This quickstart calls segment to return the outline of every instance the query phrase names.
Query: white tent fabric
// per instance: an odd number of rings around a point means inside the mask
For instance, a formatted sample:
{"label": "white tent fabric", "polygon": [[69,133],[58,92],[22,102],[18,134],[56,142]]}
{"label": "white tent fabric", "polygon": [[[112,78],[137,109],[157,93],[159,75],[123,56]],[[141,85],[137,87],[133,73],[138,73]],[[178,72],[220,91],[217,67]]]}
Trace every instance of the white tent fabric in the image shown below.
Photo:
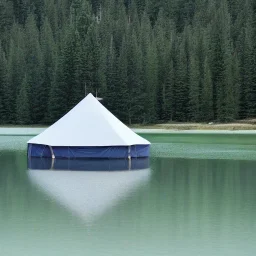
{"label": "white tent fabric", "polygon": [[47,129],[37,136],[29,140],[28,143],[33,144],[40,144],[52,146],[89,146],[93,147],[106,146],[121,146],[144,145],[149,145],[150,142],[136,134],[119,120],[110,112],[91,94],[89,94],[71,110],[64,116]]}

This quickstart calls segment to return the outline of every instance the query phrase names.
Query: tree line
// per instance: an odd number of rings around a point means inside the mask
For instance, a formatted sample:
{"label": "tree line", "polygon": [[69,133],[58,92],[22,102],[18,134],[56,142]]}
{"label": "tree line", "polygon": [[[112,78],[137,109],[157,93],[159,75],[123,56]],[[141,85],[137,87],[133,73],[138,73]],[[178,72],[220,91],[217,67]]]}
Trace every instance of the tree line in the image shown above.
{"label": "tree line", "polygon": [[231,121],[235,119],[251,118],[256,116],[256,2],[251,0],[80,0],[1,0],[0,5],[0,124],[50,124],[62,116],[80,101],[89,91],[104,98],[103,104],[125,123],[150,123],[176,121]]}

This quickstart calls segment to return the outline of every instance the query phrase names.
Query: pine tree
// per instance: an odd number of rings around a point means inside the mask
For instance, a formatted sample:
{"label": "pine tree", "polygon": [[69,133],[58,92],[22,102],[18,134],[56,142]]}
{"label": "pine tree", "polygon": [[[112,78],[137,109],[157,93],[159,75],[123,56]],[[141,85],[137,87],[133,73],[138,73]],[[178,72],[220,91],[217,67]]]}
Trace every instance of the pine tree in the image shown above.
{"label": "pine tree", "polygon": [[101,53],[99,39],[98,30],[97,24],[93,23],[95,24],[92,24],[90,30],[88,31],[88,35],[86,44],[87,58],[86,56],[87,62],[86,69],[87,77],[86,81],[90,86],[91,89],[93,93],[99,92],[101,89],[102,83],[101,85],[103,73],[102,75],[103,70],[101,69],[102,67],[100,64],[101,59],[100,56]]}
{"label": "pine tree", "polygon": [[[164,17],[164,13],[162,9],[161,8],[158,15],[158,19],[155,25],[154,30],[154,39],[156,42],[157,51],[158,77],[156,85],[156,101],[157,115],[158,119],[163,120],[163,102],[165,95],[163,94],[166,78],[168,74],[168,68],[169,66],[172,43],[170,43],[170,39],[171,37],[175,37],[175,32],[172,26],[170,27],[168,23],[166,22],[166,18]],[[170,34],[171,31],[171,36]]]}
{"label": "pine tree", "polygon": [[73,29],[76,30],[77,30],[82,41],[85,41],[88,31],[92,24],[93,23],[91,6],[89,5],[88,1],[84,1],[76,0],[77,1],[73,1],[71,8],[71,22],[73,25]]}
{"label": "pine tree", "polygon": [[8,113],[8,106],[6,105],[7,103],[5,100],[6,95],[8,88],[7,77],[6,62],[5,55],[3,49],[1,45],[1,40],[0,43],[0,123],[3,124],[7,122],[8,116],[11,113]]}
{"label": "pine tree", "polygon": [[67,101],[69,100],[65,89],[66,84],[65,83],[65,79],[63,67],[63,63],[64,61],[62,56],[60,55],[58,59],[57,64],[55,76],[50,88],[50,92],[48,104],[48,114],[47,119],[46,117],[47,122],[52,123],[56,121],[64,115],[67,111]]}
{"label": "pine tree", "polygon": [[[47,18],[46,18],[42,27],[41,34],[41,44],[43,60],[42,69],[42,83],[40,97],[41,102],[48,102],[50,87],[53,83],[56,64],[56,56],[57,52],[56,47],[53,36],[52,30],[49,22]],[[42,122],[47,122],[47,116],[48,104],[44,104],[41,106],[41,110],[43,114],[43,115],[41,119]]]}
{"label": "pine tree", "polygon": [[29,124],[30,122],[29,100],[28,93],[28,86],[27,77],[25,76],[23,80],[22,84],[17,97],[17,100],[16,107],[17,105],[16,114],[17,123],[20,124]]}
{"label": "pine tree", "polygon": [[16,20],[19,24],[23,24],[24,26],[27,17],[28,15],[29,5],[29,1],[25,0],[14,0],[13,3],[14,13]]}
{"label": "pine tree", "polygon": [[231,60],[232,62],[231,66],[232,72],[232,92],[231,90],[232,100],[230,104],[231,112],[233,119],[235,119],[239,118],[240,106],[240,100],[239,93],[241,85],[240,68],[239,60],[237,55],[233,55]]}
{"label": "pine tree", "polygon": [[256,6],[255,2],[252,2],[252,7],[253,13],[252,17],[253,27],[251,31],[251,41],[248,37],[248,45],[252,44],[251,45],[251,53],[249,48],[248,50],[248,54],[250,54],[249,59],[250,62],[251,60],[251,66],[248,70],[247,77],[249,79],[250,83],[248,87],[248,116],[251,117],[255,117],[256,115],[256,73],[255,75],[256,69],[256,41],[255,43],[256,37],[256,16],[255,18],[256,10]]}
{"label": "pine tree", "polygon": [[192,42],[193,40],[193,44],[191,47],[190,54],[191,54],[190,58],[189,69],[189,117],[191,121],[199,121],[200,119],[200,72],[199,57],[197,54],[196,50],[197,46],[195,43],[195,39],[193,37]]}
{"label": "pine tree", "polygon": [[188,30],[186,30],[183,35],[183,38],[179,46],[179,50],[177,60],[176,82],[175,85],[175,119],[178,121],[188,121],[189,116],[188,115],[188,111],[189,103],[188,105],[189,93],[189,69],[188,71],[189,64],[188,45],[189,39]]}
{"label": "pine tree", "polygon": [[[86,89],[86,93],[95,92],[95,84],[99,85],[97,79],[100,79],[97,73],[99,66],[95,67],[95,63],[99,64],[99,55],[94,54],[99,50],[96,32],[96,22],[92,18],[92,12],[91,7],[87,1],[83,1],[77,0],[72,3],[71,10],[71,23],[69,27],[66,43],[64,50],[64,55],[65,61],[64,65],[66,80],[67,81],[66,88],[69,88],[68,92],[71,104],[70,104],[69,108],[73,107],[76,104],[85,96],[85,87]],[[73,75],[68,71],[73,70]]]}
{"label": "pine tree", "polygon": [[37,27],[40,29],[42,27],[44,19],[45,11],[45,2],[47,1],[43,0],[34,0],[33,3],[34,7],[34,11]]}
{"label": "pine tree", "polygon": [[241,45],[239,51],[240,49],[240,72],[241,84],[239,92],[240,108],[239,114],[240,118],[246,118],[251,115],[250,112],[251,99],[250,98],[250,87],[252,83],[253,69],[253,57],[252,52],[253,54],[252,29],[252,18],[249,14],[249,17],[246,23],[245,28],[243,28],[241,35]]}
{"label": "pine tree", "polygon": [[27,76],[27,80],[29,93],[29,97],[31,118],[32,123],[40,123],[43,119],[45,114],[40,106],[47,104],[43,101],[45,97],[41,97],[45,90],[42,85],[43,83],[43,65],[41,48],[39,42],[39,32],[35,20],[34,15],[30,14],[26,22],[25,28],[26,42],[25,46],[26,46],[25,56],[27,71],[26,69]]}
{"label": "pine tree", "polygon": [[[219,117],[217,111],[218,113],[218,109],[222,106],[218,106],[217,101],[219,101],[221,96],[219,95],[219,91],[222,89],[224,72],[224,52],[220,42],[222,42],[220,28],[219,24],[215,22],[213,25],[211,37],[211,69],[212,73],[213,89],[213,105],[214,119],[216,119]],[[214,18],[217,20],[217,17]]]}
{"label": "pine tree", "polygon": [[175,72],[174,67],[173,60],[171,60],[169,66],[167,75],[163,88],[163,102],[162,106],[163,110],[163,120],[167,121],[171,121],[173,120],[174,106],[174,97],[175,79]]}
{"label": "pine tree", "polygon": [[58,24],[59,19],[59,15],[57,5],[55,1],[56,0],[45,0],[45,19],[43,20],[48,20],[48,21],[50,25],[51,29],[54,39],[55,39],[59,36],[60,28],[65,24]]}
{"label": "pine tree", "polygon": [[0,41],[1,39],[3,49],[5,50],[8,48],[9,34],[10,36],[9,30],[10,32],[13,22],[13,6],[11,1],[3,0],[1,1],[0,2]]}
{"label": "pine tree", "polygon": [[219,104],[219,119],[227,121],[234,120],[237,116],[237,110],[235,102],[238,83],[238,78],[234,79],[234,73],[232,70],[232,66],[234,62],[234,59],[232,55],[233,51],[233,45],[231,41],[230,21],[231,19],[230,15],[228,12],[228,7],[226,1],[223,1],[220,8],[221,15],[220,17],[223,28],[222,32],[223,34],[224,64],[224,78],[222,88],[219,88],[221,101],[220,99]]}
{"label": "pine tree", "polygon": [[216,118],[222,121],[228,121],[234,119],[236,115],[236,110],[232,107],[234,107],[234,96],[236,89],[233,84],[232,63],[232,57],[233,47],[231,42],[230,31],[230,14],[228,13],[228,9],[227,2],[223,1],[220,7],[217,12],[215,27],[216,31],[212,34],[217,38],[213,39],[213,49],[212,54],[214,55],[212,65],[213,84],[214,88],[213,92],[214,108],[214,114]]}
{"label": "pine tree", "polygon": [[146,3],[146,0],[138,0],[136,1],[139,18],[140,17],[143,15]]}
{"label": "pine tree", "polygon": [[141,122],[143,120],[142,111],[144,107],[143,100],[144,100],[143,96],[142,75],[142,55],[141,48],[139,47],[135,31],[130,30],[128,37],[127,48],[127,72],[128,76],[127,80],[128,86],[128,116],[129,124]]}
{"label": "pine tree", "polygon": [[119,100],[117,96],[120,92],[118,86],[119,81],[118,66],[118,59],[117,55],[116,50],[113,44],[113,43],[112,39],[110,45],[107,55],[106,84],[107,88],[106,89],[105,99],[104,101],[108,109],[114,113],[114,115],[119,116],[119,111],[118,106]]}
{"label": "pine tree", "polygon": [[213,90],[212,77],[208,59],[207,56],[204,62],[204,72],[203,81],[202,96],[202,100],[201,117],[200,117],[202,121],[212,121],[214,117],[213,108]]}
{"label": "pine tree", "polygon": [[158,71],[157,52],[155,42],[153,42],[149,47],[146,54],[146,70],[145,74],[147,79],[146,80],[146,84],[145,105],[145,111],[144,122],[148,123],[152,123],[156,122],[157,118],[156,103],[157,94],[158,82]]}
{"label": "pine tree", "polygon": [[24,34],[23,30],[19,25],[15,24],[11,32],[11,37],[9,49],[7,68],[8,83],[9,85],[6,91],[5,96],[6,106],[8,106],[8,115],[5,123],[15,123],[16,119],[16,98],[22,83],[26,68],[26,64],[25,60],[24,51],[25,47],[24,42]]}
{"label": "pine tree", "polygon": [[[65,41],[61,58],[60,58],[62,63],[57,65],[61,70],[63,78],[61,81],[62,84],[61,87],[65,96],[67,100],[64,107],[63,112],[63,113],[67,112],[77,103],[78,103],[74,98],[74,91],[79,88],[76,88],[77,82],[77,63],[80,62],[76,59],[79,55],[78,53],[79,51],[80,41],[78,33],[74,30],[73,25],[71,23],[67,29]],[[59,80],[57,80],[56,83],[59,83]]]}
{"label": "pine tree", "polygon": [[127,81],[128,77],[127,70],[127,47],[125,39],[123,39],[122,47],[121,50],[117,65],[117,87],[115,91],[115,99],[118,112],[118,118],[126,123],[128,123],[128,107],[127,109],[128,101],[128,88]]}
{"label": "pine tree", "polygon": [[97,14],[101,11],[102,1],[102,0],[91,0],[91,3],[93,11],[95,16],[99,15]]}

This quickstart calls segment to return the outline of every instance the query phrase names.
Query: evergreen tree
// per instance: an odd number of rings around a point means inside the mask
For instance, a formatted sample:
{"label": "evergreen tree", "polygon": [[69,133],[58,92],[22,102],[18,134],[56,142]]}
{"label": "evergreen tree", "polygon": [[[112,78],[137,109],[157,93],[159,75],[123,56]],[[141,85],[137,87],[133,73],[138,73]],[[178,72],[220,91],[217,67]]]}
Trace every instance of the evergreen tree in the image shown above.
{"label": "evergreen tree", "polygon": [[64,25],[65,24],[58,24],[59,16],[58,9],[57,11],[57,6],[55,0],[45,0],[45,16],[44,20],[46,20],[49,22],[52,32],[54,39],[56,39],[60,31],[60,27]]}
{"label": "evergreen tree", "polygon": [[[66,112],[70,110],[77,103],[78,103],[77,99],[74,98],[74,92],[76,91],[78,82],[78,74],[77,67],[80,63],[80,38],[78,33],[73,29],[73,25],[72,24],[66,29],[68,30],[66,36],[65,43],[63,49],[63,55],[61,58],[62,63],[59,66],[62,70],[63,79],[61,81],[62,85],[62,89],[66,96],[67,101],[65,103],[64,111]],[[58,84],[59,80],[57,80]],[[80,95],[82,97],[81,92]]]}
{"label": "evergreen tree", "polygon": [[1,2],[0,0],[0,39],[2,43],[2,47],[3,47],[5,51],[8,48],[9,32],[11,29],[13,22],[13,6],[11,1],[6,0],[2,0]]}
{"label": "evergreen tree", "polygon": [[102,0],[91,0],[91,3],[93,11],[95,16],[100,15],[99,13],[100,13],[102,6]]}
{"label": "evergreen tree", "polygon": [[[172,44],[170,41],[171,36],[175,37],[175,31],[172,26],[170,27],[167,23],[162,9],[161,8],[158,15],[158,19],[155,26],[154,30],[154,34],[156,42],[157,52],[158,77],[156,85],[156,101],[157,115],[158,119],[162,120],[163,118],[163,103],[165,95],[163,94],[164,90],[163,87],[165,86],[166,78],[168,74],[169,70],[168,70],[170,59],[171,50]],[[170,34],[171,31],[171,35]]]}
{"label": "evergreen tree", "polygon": [[18,23],[21,24],[25,24],[26,19],[28,14],[29,6],[29,1],[27,0],[13,0],[13,5],[15,18]]}
{"label": "evergreen tree", "polygon": [[203,81],[202,96],[202,100],[201,117],[200,117],[202,121],[209,121],[213,120],[214,116],[213,107],[213,90],[212,77],[209,62],[207,56],[204,62],[204,72]]}
{"label": "evergreen tree", "polygon": [[128,77],[127,70],[127,47],[125,39],[123,39],[123,42],[119,58],[118,57],[117,68],[117,87],[114,93],[116,93],[114,99],[116,102],[116,107],[117,105],[116,112],[118,109],[118,115],[117,113],[118,118],[119,118],[126,123],[129,121],[128,118],[128,107],[127,109],[128,101],[128,88],[127,81]]}
{"label": "evergreen tree", "polygon": [[218,107],[220,108],[221,106],[217,106],[217,101],[219,101],[220,96],[218,90],[222,89],[224,72],[224,51],[221,44],[222,40],[221,35],[223,35],[220,30],[220,26],[217,22],[218,18],[216,16],[215,18],[215,22],[213,23],[211,37],[211,67],[212,74],[213,88],[213,105],[214,119],[218,118],[217,110],[218,112]]}
{"label": "evergreen tree", "polygon": [[8,102],[7,103],[5,99],[7,92],[8,88],[7,77],[6,62],[5,55],[3,49],[1,45],[1,40],[0,42],[0,123],[2,124],[6,123],[8,118],[8,114],[9,114],[7,110],[8,110]]}
{"label": "evergreen tree", "polygon": [[239,93],[241,85],[240,69],[239,60],[237,55],[233,55],[232,58],[232,62],[231,66],[232,72],[232,89],[231,93],[232,97],[232,100],[230,104],[230,108],[232,108],[231,113],[231,114],[235,120],[236,119],[239,118],[240,108],[240,98]]}
{"label": "evergreen tree", "polygon": [[188,105],[189,101],[188,102],[189,96],[189,64],[188,45],[189,39],[188,30],[186,30],[183,35],[183,36],[182,40],[180,44],[179,51],[177,59],[176,84],[175,82],[175,119],[178,121],[188,121],[189,115],[188,117],[189,103]]}
{"label": "evergreen tree", "polygon": [[141,122],[142,118],[141,112],[144,107],[143,100],[144,100],[143,96],[142,75],[142,57],[141,50],[137,42],[137,38],[135,32],[135,31],[130,30],[128,37],[127,48],[127,70],[128,78],[127,76],[128,92],[128,118],[129,124]]}
{"label": "evergreen tree", "polygon": [[241,81],[239,101],[240,99],[240,113],[239,111],[240,118],[245,118],[249,116],[250,116],[250,87],[252,83],[253,69],[253,57],[252,53],[253,53],[252,49],[253,45],[252,38],[252,18],[249,14],[248,22],[247,20],[246,26],[242,31],[241,36],[240,57],[240,75]]}
{"label": "evergreen tree", "polygon": [[146,57],[146,61],[145,66],[146,64],[146,70],[145,74],[147,79],[146,80],[146,84],[145,105],[145,110],[144,122],[149,123],[153,123],[157,120],[156,103],[156,91],[158,87],[157,83],[158,81],[158,68],[157,55],[156,46],[154,42],[149,46]]}
{"label": "evergreen tree", "polygon": [[[189,66],[189,82],[190,86],[189,91],[189,113],[190,117],[189,117],[191,121],[199,121],[200,119],[200,78],[199,61],[199,57],[196,53],[195,49],[191,49],[191,56]],[[193,44],[192,48],[196,48],[195,44],[194,46]]]}
{"label": "evergreen tree", "polygon": [[30,110],[31,115],[32,123],[38,123],[42,121],[44,117],[44,113],[41,106],[45,105],[44,98],[40,95],[44,94],[45,88],[42,87],[43,79],[42,80],[43,74],[43,62],[41,49],[39,41],[39,33],[34,16],[34,15],[30,14],[26,22],[25,27],[25,33],[26,37],[25,44],[26,47],[25,52],[25,56],[27,71],[26,69],[27,76],[27,80],[29,92],[29,100],[31,109]]}
{"label": "evergreen tree", "polygon": [[100,91],[101,89],[103,72],[102,67],[100,64],[101,59],[100,56],[101,53],[100,48],[99,37],[97,29],[97,24],[93,23],[95,24],[92,24],[90,30],[89,30],[87,39],[86,44],[87,57],[86,58],[87,62],[86,67],[86,82],[90,87],[92,92],[95,93]]}
{"label": "evergreen tree", "polygon": [[[106,105],[110,111],[111,111],[118,117],[120,117],[120,111],[119,113],[118,103],[120,103],[120,101],[118,97],[116,97],[116,94],[120,94],[119,85],[120,79],[118,71],[118,58],[112,39],[111,41],[107,56],[107,66],[106,83],[107,87],[106,90],[105,99]],[[124,82],[126,81],[121,81]]]}
{"label": "evergreen tree", "polygon": [[48,103],[48,114],[47,119],[46,117],[47,122],[52,123],[54,122],[63,116],[67,111],[67,106],[68,96],[65,89],[66,84],[65,83],[65,79],[63,67],[63,57],[60,55],[58,59],[54,80],[51,85],[50,91],[50,95]]}
{"label": "evergreen tree", "polygon": [[171,60],[169,66],[167,75],[163,88],[163,102],[162,106],[163,116],[163,120],[168,121],[172,121],[173,117],[174,109],[174,97],[175,79],[175,72],[174,67],[173,60]]}
{"label": "evergreen tree", "polygon": [[138,0],[136,1],[138,13],[139,17],[141,17],[144,12],[146,4],[146,0]]}
{"label": "evergreen tree", "polygon": [[224,73],[222,88],[218,88],[219,95],[218,108],[218,118],[221,120],[228,120],[226,121],[234,120],[237,116],[237,110],[235,102],[236,94],[238,83],[238,78],[234,79],[234,72],[232,72],[232,66],[234,59],[232,56],[233,51],[233,45],[231,41],[230,21],[231,19],[229,12],[228,14],[228,9],[227,2],[223,1],[220,7],[220,18],[223,28],[222,27],[223,39],[224,61]]}
{"label": "evergreen tree", "polygon": [[[213,61],[212,68],[214,92],[213,96],[214,104],[214,113],[216,118],[222,121],[226,121],[234,119],[236,115],[236,111],[234,108],[234,96],[236,89],[233,84],[232,65],[232,53],[233,49],[231,41],[230,32],[230,14],[228,13],[228,9],[227,2],[223,1],[220,7],[217,12],[215,27],[216,31],[215,31],[214,35],[217,39],[213,39]],[[217,20],[219,21],[217,24]],[[237,86],[237,82],[235,85]]]}
{"label": "evergreen tree", "polygon": [[249,59],[251,66],[248,70],[246,74],[250,84],[248,84],[248,99],[247,97],[248,105],[248,116],[251,117],[255,117],[256,115],[256,73],[255,75],[256,69],[256,41],[255,43],[256,37],[256,16],[255,18],[256,10],[256,5],[254,1],[253,0],[252,8],[253,12],[252,17],[252,21],[253,27],[250,34],[251,34],[251,38],[252,39],[248,38],[248,44],[249,48],[251,45],[251,50],[250,48],[248,49]]}
{"label": "evergreen tree", "polygon": [[28,86],[27,77],[25,76],[23,80],[22,84],[17,97],[17,100],[16,107],[17,105],[16,114],[17,123],[20,124],[29,124],[30,122],[29,100],[28,93]]}
{"label": "evergreen tree", "polygon": [[90,6],[88,2],[86,1],[76,0],[72,2],[71,9],[71,22],[73,26],[73,28],[71,29],[77,30],[82,41],[84,41],[86,40],[86,36],[90,27],[91,26],[93,21],[92,18],[92,11]]}
{"label": "evergreen tree", "polygon": [[[41,32],[41,39],[42,57],[43,55],[42,64],[42,85],[40,91],[41,91],[40,95],[41,101],[47,103],[49,97],[50,87],[53,83],[56,64],[56,53],[57,55],[56,47],[53,36],[52,30],[49,22],[48,19],[45,19]],[[47,120],[47,112],[48,108],[47,104],[43,104],[41,107],[41,112],[42,110],[43,115],[41,119],[44,122],[48,121]]]}
{"label": "evergreen tree", "polygon": [[26,64],[25,60],[24,51],[25,47],[24,42],[24,34],[23,30],[20,26],[16,24],[13,28],[11,34],[12,34],[10,42],[8,61],[7,65],[8,87],[5,94],[5,101],[8,102],[4,105],[8,106],[8,111],[7,109],[8,115],[5,123],[15,123],[16,119],[16,99],[23,80],[26,68]]}
{"label": "evergreen tree", "polygon": [[34,0],[33,3],[34,11],[37,27],[40,29],[43,24],[45,12],[45,2],[47,1],[43,0]]}

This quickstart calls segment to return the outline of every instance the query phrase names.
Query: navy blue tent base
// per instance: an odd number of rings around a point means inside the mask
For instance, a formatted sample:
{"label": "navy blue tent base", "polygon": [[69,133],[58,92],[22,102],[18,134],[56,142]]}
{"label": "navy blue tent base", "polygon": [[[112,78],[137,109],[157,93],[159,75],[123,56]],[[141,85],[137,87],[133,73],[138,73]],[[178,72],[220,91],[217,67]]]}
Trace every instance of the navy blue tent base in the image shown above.
{"label": "navy blue tent base", "polygon": [[54,147],[56,146],[50,147],[48,145],[34,144],[28,144],[28,157],[47,157],[51,158],[53,153],[56,158],[66,158],[70,159],[85,158],[98,158],[103,159],[108,158],[112,158],[116,159],[121,158],[127,158],[129,157],[134,158],[149,157],[150,145],[133,145],[129,147],[127,146],[118,146],[96,147]]}

